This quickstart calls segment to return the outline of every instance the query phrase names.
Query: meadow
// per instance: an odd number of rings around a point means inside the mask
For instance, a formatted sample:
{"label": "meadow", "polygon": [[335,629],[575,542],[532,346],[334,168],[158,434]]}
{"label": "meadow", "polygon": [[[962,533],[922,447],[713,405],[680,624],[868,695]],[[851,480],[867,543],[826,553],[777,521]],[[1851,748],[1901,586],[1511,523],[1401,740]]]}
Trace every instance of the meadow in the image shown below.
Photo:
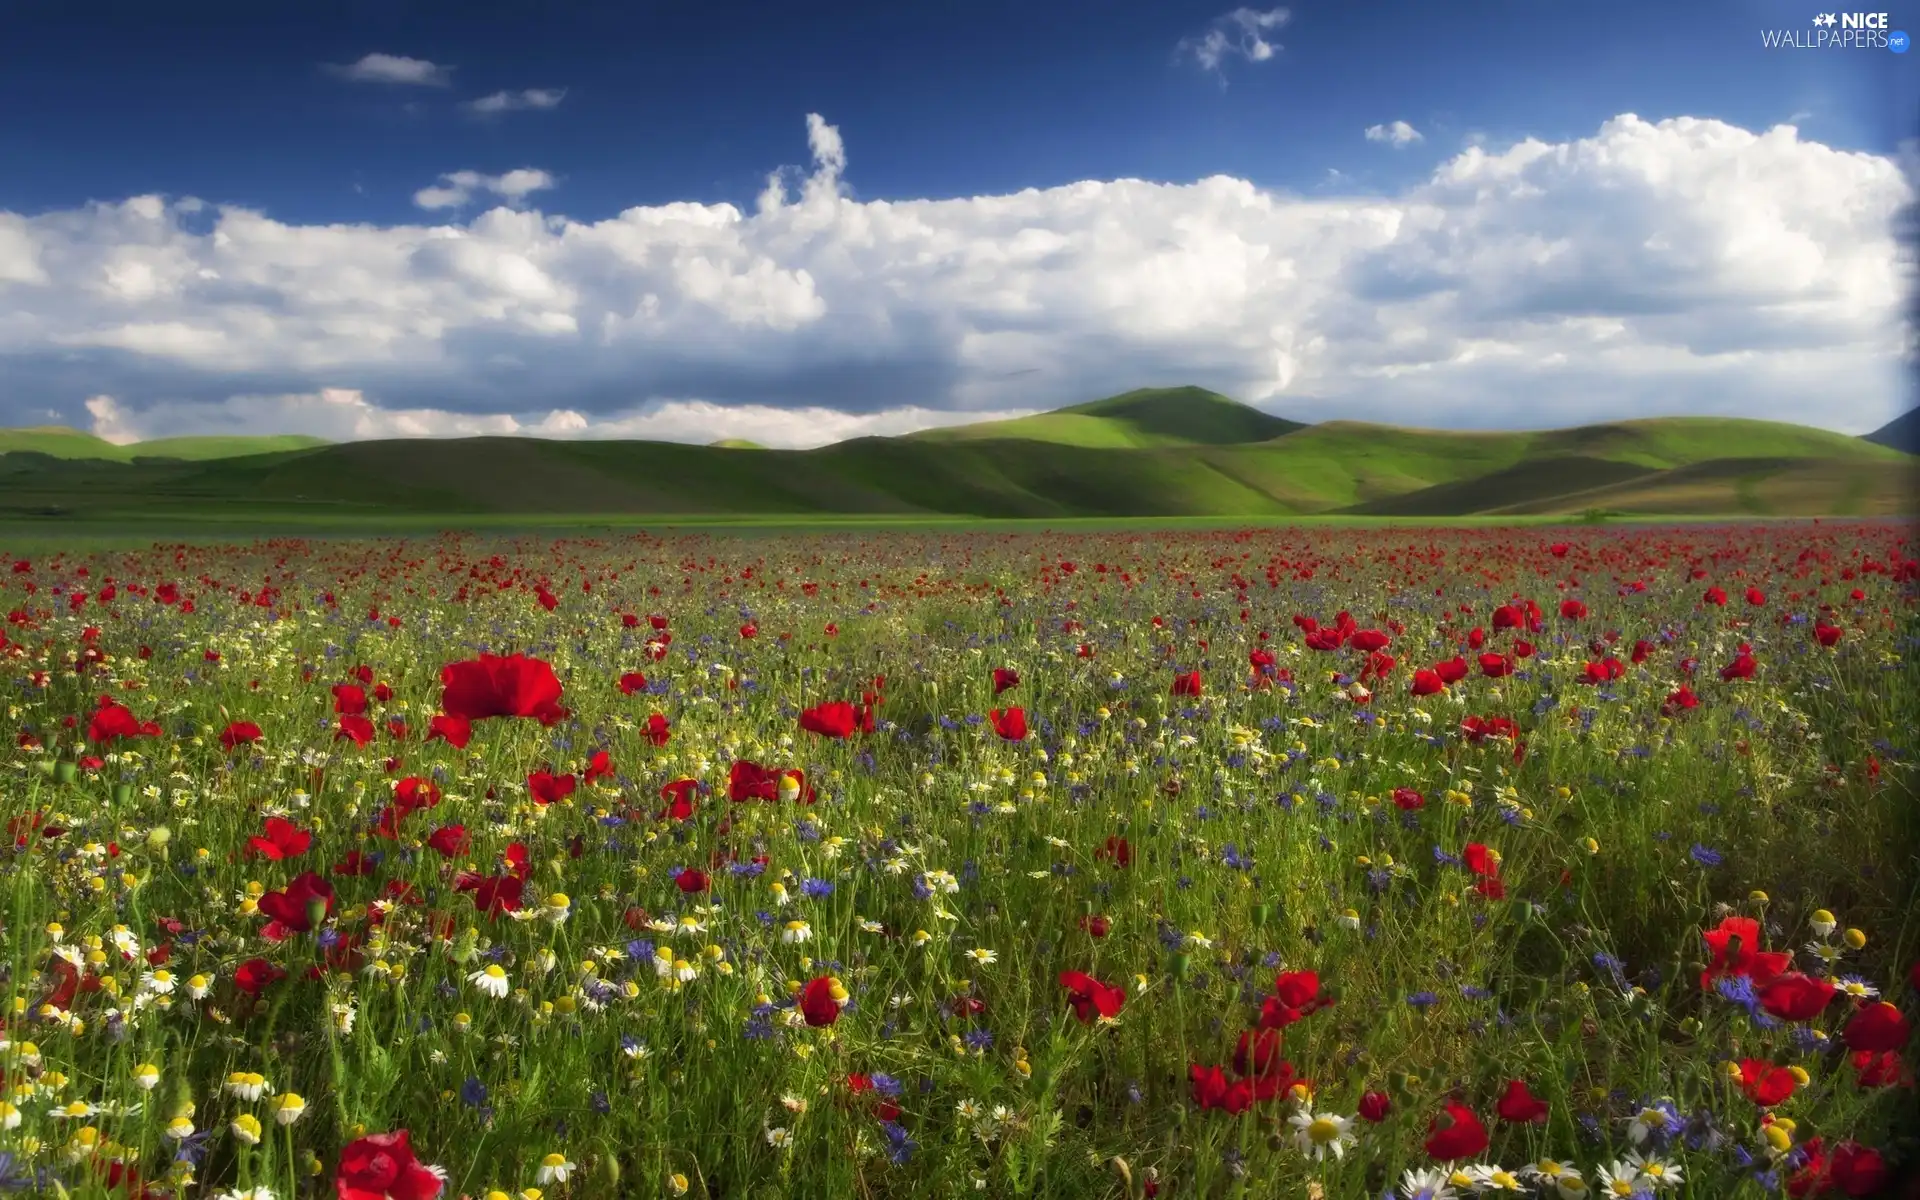
{"label": "meadow", "polygon": [[1909,1045],[1920,1003],[1919,548],[1902,522],[1403,527],[1362,523],[1249,529],[549,532],[21,546],[0,558],[9,737],[0,965],[11,1002],[0,1038],[0,1190],[55,1196],[531,1200],[598,1197],[1283,1197],[1290,1198],[1901,1196],[1920,1159]]}

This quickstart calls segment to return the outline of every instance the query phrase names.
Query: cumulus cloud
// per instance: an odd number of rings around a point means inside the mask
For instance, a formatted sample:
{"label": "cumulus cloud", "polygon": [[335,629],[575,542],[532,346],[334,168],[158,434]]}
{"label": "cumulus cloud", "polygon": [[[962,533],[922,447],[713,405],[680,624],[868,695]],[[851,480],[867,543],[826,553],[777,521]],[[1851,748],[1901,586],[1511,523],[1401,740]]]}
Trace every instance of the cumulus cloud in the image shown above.
{"label": "cumulus cloud", "polygon": [[476,114],[493,115],[515,111],[552,109],[558,106],[566,96],[566,88],[531,88],[517,91],[504,90],[467,102],[465,107]]}
{"label": "cumulus cloud", "polygon": [[[147,196],[30,216],[0,212],[0,420],[41,420],[44,408],[145,436],[196,428],[304,428],[325,413],[330,436],[370,436],[399,428],[555,432],[553,412],[578,414],[577,436],[787,437],[766,429],[815,430],[821,437],[1071,403],[1139,386],[1198,383],[1305,421],[1337,417],[1456,427],[1536,427],[1681,412],[1773,417],[1866,432],[1900,412],[1903,271],[1890,223],[1915,192],[1894,159],[1808,142],[1789,126],[1754,132],[1714,120],[1622,116],[1579,139],[1466,148],[1395,194],[1285,194],[1222,176],[1179,185],[1120,180],[943,200],[859,201],[850,194],[848,146],[830,122],[809,118],[810,170],[775,173],[754,208],[687,202],[638,207],[589,223],[506,203],[453,221],[392,225],[291,225],[250,209]],[[533,196],[537,172],[512,185],[442,180],[474,200]],[[101,393],[115,398],[106,419],[80,405]]]}
{"label": "cumulus cloud", "polygon": [[1190,58],[1206,71],[1217,71],[1228,58],[1236,57],[1255,63],[1268,61],[1280,47],[1267,40],[1266,35],[1284,25],[1291,16],[1287,8],[1276,8],[1264,11],[1240,7],[1215,19],[1203,33],[1181,39],[1176,48],[1176,56]]}
{"label": "cumulus cloud", "polygon": [[373,51],[352,64],[334,65],[330,69],[340,77],[352,82],[400,85],[442,87],[451,86],[453,67],[434,63],[430,61]]}
{"label": "cumulus cloud", "polygon": [[467,170],[441,175],[438,184],[417,191],[413,198],[417,206],[429,210],[465,207],[482,194],[491,194],[512,203],[518,203],[535,191],[551,189],[555,184],[553,177],[545,171],[532,168],[520,168],[495,176]]}
{"label": "cumulus cloud", "polygon": [[563,408],[539,414],[477,414],[435,409],[386,409],[372,403],[357,389],[323,389],[315,393],[235,396],[213,403],[160,403],[134,411],[104,393],[84,402],[94,435],[122,446],[164,435],[303,434],[338,441],[390,438],[434,438],[488,436],[533,436],[564,439],[619,438],[698,443],[735,438],[774,448],[811,448],[857,437],[891,436],[974,420],[998,420],[1030,415],[1027,410],[963,414],[909,406],[858,415],[824,407],[780,408],[762,405],[720,405],[703,401],[664,401],[628,412],[596,417]]}
{"label": "cumulus cloud", "polygon": [[1410,124],[1403,120],[1396,120],[1388,124],[1376,124],[1365,129],[1365,137],[1368,141],[1387,144],[1394,148],[1399,149],[1424,140],[1423,136]]}

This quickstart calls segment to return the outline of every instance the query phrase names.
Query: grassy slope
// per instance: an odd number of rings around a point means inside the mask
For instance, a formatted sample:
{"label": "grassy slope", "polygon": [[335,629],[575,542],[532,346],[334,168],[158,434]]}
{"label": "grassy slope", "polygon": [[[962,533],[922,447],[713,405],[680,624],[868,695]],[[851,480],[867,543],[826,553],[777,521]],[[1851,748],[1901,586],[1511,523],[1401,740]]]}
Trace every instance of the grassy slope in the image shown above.
{"label": "grassy slope", "polygon": [[1141,439],[1168,437],[1174,416],[1187,413],[1187,444],[1122,447],[1030,438],[944,437],[865,438],[805,452],[640,442],[567,442],[512,438],[347,443],[217,460],[128,463],[15,454],[0,458],[0,508],[17,513],[56,510],[87,514],[156,510],[214,514],[267,504],[291,512],[376,516],[383,512],[467,514],[559,513],[960,515],[998,519],[1351,513],[1382,516],[1533,515],[1604,509],[1634,513],[1787,515],[1896,513],[1913,510],[1915,458],[1859,439],[1778,423],[1704,418],[1637,421],[1542,432],[1454,433],[1336,421],[1238,444],[1225,439],[1270,428],[1277,419],[1192,390],[1129,394],[1063,416]]}
{"label": "grassy slope", "polygon": [[1298,423],[1270,415],[1219,394],[1196,387],[1140,389],[1114,397],[1022,418],[945,427],[907,435],[907,440],[949,443],[986,440],[1001,442],[1019,440],[1096,449],[1125,449],[1199,445],[1218,445],[1265,441],[1305,427]]}
{"label": "grassy slope", "polygon": [[293,435],[174,437],[120,445],[75,429],[63,427],[34,427],[30,428],[0,428],[0,453],[31,452],[61,459],[95,459],[122,463],[141,457],[199,460],[245,456],[327,445],[322,439]]}

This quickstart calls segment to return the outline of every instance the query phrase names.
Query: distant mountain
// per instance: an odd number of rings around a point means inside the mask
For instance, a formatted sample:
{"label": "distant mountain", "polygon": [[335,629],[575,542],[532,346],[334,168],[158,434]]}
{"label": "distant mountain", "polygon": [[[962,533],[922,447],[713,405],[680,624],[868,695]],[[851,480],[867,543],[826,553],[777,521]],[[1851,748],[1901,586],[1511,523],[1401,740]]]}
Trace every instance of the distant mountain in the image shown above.
{"label": "distant mountain", "polygon": [[189,460],[204,460],[316,447],[329,444],[322,439],[298,435],[173,437],[120,445],[64,425],[20,428],[0,428],[0,454],[23,452],[37,453],[60,459],[96,459],[125,462],[144,457]]}
{"label": "distant mountain", "polygon": [[1873,432],[1864,436],[1864,440],[1879,445],[1913,454],[1920,454],[1920,406],[1909,411]]}
{"label": "distant mountain", "polygon": [[489,515],[741,515],[876,514],[1027,518],[1351,514],[1418,518],[1607,512],[1696,516],[1891,515],[1915,512],[1917,459],[1867,440],[1790,424],[1714,417],[1641,420],[1532,432],[1448,432],[1339,421],[1305,427],[1198,388],[1144,390],[1031,417],[844,442],[806,451],[635,441],[554,441],[529,438],[418,439],[303,445],[226,457],[154,457],[154,442],[81,456],[77,431],[0,432],[0,495],[0,516],[166,517],[373,521],[404,514],[452,522]]}
{"label": "distant mountain", "polygon": [[1127,449],[1182,446],[1242,444],[1269,440],[1306,427],[1299,423],[1274,416],[1198,386],[1134,390],[1114,397],[1016,419],[942,427],[905,435],[916,440],[944,442],[1013,439],[1092,448]]}

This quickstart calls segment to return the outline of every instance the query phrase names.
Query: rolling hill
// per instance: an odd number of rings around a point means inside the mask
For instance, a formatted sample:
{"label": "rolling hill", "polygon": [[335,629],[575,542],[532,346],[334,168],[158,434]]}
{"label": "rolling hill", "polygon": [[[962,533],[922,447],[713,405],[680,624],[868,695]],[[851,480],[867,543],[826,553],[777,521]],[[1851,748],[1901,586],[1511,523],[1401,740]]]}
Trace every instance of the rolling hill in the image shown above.
{"label": "rolling hill", "polygon": [[72,431],[10,431],[0,453],[0,514],[22,517],[166,516],[378,519],[391,514],[446,516],[577,514],[742,515],[948,515],[991,518],[1354,515],[1414,518],[1612,513],[1705,516],[1893,515],[1915,513],[1920,458],[1858,438],[1795,425],[1721,417],[1638,420],[1529,432],[1448,432],[1339,421],[1304,427],[1197,388],[1145,390],[1037,416],[882,438],[861,438],[801,452],[730,441],[703,446],[653,442],[484,438],[277,445],[229,439],[161,457],[150,442],[87,456],[74,451],[88,436]]}
{"label": "rolling hill", "polygon": [[317,447],[329,444],[322,439],[299,435],[173,437],[123,444],[114,443],[70,427],[48,426],[19,428],[0,428],[0,455],[22,452],[36,453],[59,459],[83,459],[130,462],[137,458],[165,458],[187,460],[208,460]]}
{"label": "rolling hill", "polygon": [[1270,415],[1218,393],[1195,387],[1137,389],[1114,397],[1016,419],[942,427],[907,435],[907,439],[938,442],[1002,441],[1017,440],[1088,448],[1127,449],[1262,442],[1306,427],[1299,423]]}
{"label": "rolling hill", "polygon": [[1920,407],[1908,411],[1884,426],[1864,436],[1867,441],[1911,454],[1920,454]]}

